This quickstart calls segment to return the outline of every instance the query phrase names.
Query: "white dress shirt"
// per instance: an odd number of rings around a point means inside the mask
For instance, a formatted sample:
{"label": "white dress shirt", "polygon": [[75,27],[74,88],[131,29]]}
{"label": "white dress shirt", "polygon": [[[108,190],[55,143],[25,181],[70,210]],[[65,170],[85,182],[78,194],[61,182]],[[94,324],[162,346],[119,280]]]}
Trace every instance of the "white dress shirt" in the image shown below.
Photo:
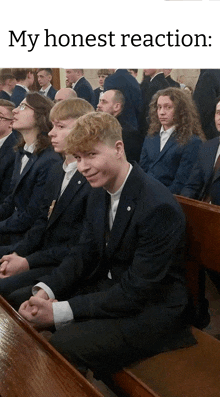
{"label": "white dress shirt", "polygon": [[165,131],[163,127],[164,126],[161,126],[160,135],[160,150],[161,152],[163,148],[173,132],[175,131],[175,126],[170,127],[170,128]]}
{"label": "white dress shirt", "polygon": [[46,89],[42,89],[42,87],[39,92],[45,96],[47,96],[48,92],[52,85],[50,83]]}
{"label": "white dress shirt", "polygon": [[[26,154],[24,154],[21,161],[21,165],[20,174],[21,174],[24,168],[28,162],[29,158]],[[24,149],[25,150],[30,153],[33,153],[35,148],[36,142],[35,142],[28,146],[25,142]]]}

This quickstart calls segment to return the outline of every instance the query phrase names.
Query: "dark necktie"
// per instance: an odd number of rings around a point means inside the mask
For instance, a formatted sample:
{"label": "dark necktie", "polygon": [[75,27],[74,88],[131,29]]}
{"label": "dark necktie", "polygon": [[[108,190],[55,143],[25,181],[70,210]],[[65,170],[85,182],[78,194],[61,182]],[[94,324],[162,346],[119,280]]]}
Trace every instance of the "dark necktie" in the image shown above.
{"label": "dark necktie", "polygon": [[212,176],[207,188],[204,196],[202,200],[202,201],[207,202],[208,202],[212,201],[212,197],[211,190],[213,182],[215,178],[216,174],[220,168],[220,154],[217,159],[214,167],[213,170]]}

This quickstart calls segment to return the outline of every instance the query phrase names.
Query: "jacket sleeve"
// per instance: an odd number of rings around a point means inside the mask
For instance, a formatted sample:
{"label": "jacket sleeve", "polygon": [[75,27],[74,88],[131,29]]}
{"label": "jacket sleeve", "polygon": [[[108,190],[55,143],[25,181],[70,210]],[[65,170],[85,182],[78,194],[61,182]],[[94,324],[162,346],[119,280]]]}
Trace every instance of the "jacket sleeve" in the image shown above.
{"label": "jacket sleeve", "polygon": [[[44,192],[44,188],[47,178],[48,172],[51,166],[57,159],[49,158],[46,164],[42,164],[41,168],[38,171],[36,178],[28,204],[24,209],[19,209],[19,203],[16,207],[16,198],[11,197],[11,209],[13,205],[13,212],[5,219],[0,222],[0,233],[20,233],[24,232],[30,228],[35,221],[40,215],[40,208]],[[18,200],[23,200],[20,196]],[[1,213],[1,207],[0,209],[0,215]]]}
{"label": "jacket sleeve", "polygon": [[185,147],[183,151],[181,159],[177,170],[175,174],[175,178],[170,186],[168,186],[169,190],[174,194],[180,194],[190,175],[192,171],[192,169],[197,159],[199,149],[202,144],[201,140],[195,137],[185,146]]}

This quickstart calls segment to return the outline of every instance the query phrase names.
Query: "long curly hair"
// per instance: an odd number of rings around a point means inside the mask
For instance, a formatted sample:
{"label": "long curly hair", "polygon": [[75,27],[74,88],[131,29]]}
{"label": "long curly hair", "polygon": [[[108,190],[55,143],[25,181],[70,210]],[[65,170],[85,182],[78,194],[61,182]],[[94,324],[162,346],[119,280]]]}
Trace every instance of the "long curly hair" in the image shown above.
{"label": "long curly hair", "polygon": [[151,136],[157,134],[161,127],[161,124],[158,117],[157,112],[157,101],[160,96],[168,96],[174,105],[174,114],[173,125],[175,125],[175,129],[176,139],[180,145],[184,145],[188,142],[193,135],[197,135],[202,141],[206,140],[204,133],[202,129],[199,115],[195,104],[192,98],[189,97],[182,89],[173,87],[169,87],[158,91],[153,97],[150,103],[150,108],[149,113],[150,123],[148,131],[148,135]]}

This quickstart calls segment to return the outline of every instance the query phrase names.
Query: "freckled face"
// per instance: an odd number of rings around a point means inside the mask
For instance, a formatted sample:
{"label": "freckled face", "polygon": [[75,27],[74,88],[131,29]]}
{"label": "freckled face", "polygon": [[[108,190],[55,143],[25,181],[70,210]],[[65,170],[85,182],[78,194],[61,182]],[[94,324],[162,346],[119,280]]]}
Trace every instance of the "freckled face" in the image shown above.
{"label": "freckled face", "polygon": [[84,175],[92,187],[96,188],[101,187],[111,192],[115,192],[115,186],[117,185],[118,177],[118,164],[117,157],[118,159],[117,142],[114,146],[110,146],[99,141],[90,152],[78,152],[74,153],[75,159],[76,157],[78,170]]}

